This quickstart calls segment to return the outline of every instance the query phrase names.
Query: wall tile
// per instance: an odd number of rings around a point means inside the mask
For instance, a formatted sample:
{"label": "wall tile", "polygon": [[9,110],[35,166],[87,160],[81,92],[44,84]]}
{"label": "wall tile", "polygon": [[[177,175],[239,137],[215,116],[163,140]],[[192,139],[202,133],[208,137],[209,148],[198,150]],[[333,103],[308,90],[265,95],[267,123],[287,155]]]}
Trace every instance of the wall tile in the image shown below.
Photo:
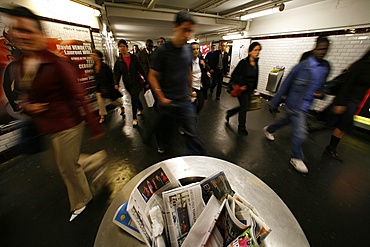
{"label": "wall tile", "polygon": [[[298,38],[284,38],[278,39],[258,40],[261,44],[263,48],[260,55],[259,68],[259,76],[258,89],[261,93],[272,96],[275,94],[267,91],[266,90],[269,72],[274,66],[279,65],[286,67],[283,78],[284,79],[296,63],[297,64],[303,52],[313,49],[317,37],[300,37]],[[330,80],[339,75],[342,71],[359,58],[366,52],[369,47],[370,40],[359,40],[358,37],[363,36],[370,36],[367,34],[355,34],[351,35],[337,35],[329,36],[331,43],[327,58],[331,65],[332,69],[328,79]],[[314,106],[320,109],[331,103],[331,99],[330,97],[318,102],[315,100]]]}

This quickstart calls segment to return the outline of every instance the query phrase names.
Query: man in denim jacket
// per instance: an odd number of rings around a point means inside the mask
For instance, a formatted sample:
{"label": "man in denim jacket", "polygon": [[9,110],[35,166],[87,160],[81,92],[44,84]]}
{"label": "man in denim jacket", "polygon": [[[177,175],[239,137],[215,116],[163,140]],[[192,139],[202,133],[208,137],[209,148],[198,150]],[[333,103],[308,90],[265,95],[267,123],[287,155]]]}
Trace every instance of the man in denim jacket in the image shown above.
{"label": "man in denim jacket", "polygon": [[309,57],[294,67],[282,84],[280,89],[270,103],[269,105],[271,113],[278,112],[278,107],[281,102],[283,97],[285,96],[285,106],[286,114],[284,118],[279,119],[272,124],[263,128],[264,135],[273,142],[274,138],[273,133],[280,128],[291,123],[292,129],[292,153],[290,162],[296,170],[302,173],[306,173],[309,171],[303,161],[304,156],[302,150],[302,145],[308,134],[306,119],[307,114],[312,104],[314,97],[319,97],[323,96],[322,89],[330,71],[330,66],[328,62],[323,59],[327,52],[329,47],[329,40],[325,37],[319,37],[316,42],[316,46]]}

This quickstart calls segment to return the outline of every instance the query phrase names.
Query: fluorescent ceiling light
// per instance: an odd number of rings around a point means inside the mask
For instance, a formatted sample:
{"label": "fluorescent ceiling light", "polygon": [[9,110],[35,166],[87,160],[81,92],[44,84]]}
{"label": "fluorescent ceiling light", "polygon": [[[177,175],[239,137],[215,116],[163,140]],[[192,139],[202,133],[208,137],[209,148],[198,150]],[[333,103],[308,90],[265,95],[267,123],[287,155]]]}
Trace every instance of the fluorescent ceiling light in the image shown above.
{"label": "fluorescent ceiling light", "polygon": [[244,35],[240,34],[241,33],[238,33],[234,34],[229,34],[222,37],[224,41],[225,40],[232,40],[245,38]]}
{"label": "fluorescent ceiling light", "polygon": [[247,20],[251,19],[268,15],[280,12],[284,10],[285,6],[286,5],[282,4],[280,5],[270,9],[260,11],[253,13],[248,14],[240,17],[241,20]]}

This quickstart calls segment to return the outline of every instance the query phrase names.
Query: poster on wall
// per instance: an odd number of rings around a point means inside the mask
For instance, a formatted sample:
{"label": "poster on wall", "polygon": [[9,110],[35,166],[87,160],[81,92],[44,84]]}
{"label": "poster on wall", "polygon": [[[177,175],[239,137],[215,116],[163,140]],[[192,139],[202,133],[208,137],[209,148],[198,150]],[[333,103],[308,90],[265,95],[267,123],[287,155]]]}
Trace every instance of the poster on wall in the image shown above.
{"label": "poster on wall", "polygon": [[[90,29],[87,27],[81,27],[68,24],[58,23],[50,21],[42,21],[43,29],[46,35],[48,44],[48,49],[58,54],[59,56],[67,58],[76,63],[79,69],[78,82],[82,83],[86,89],[90,100],[93,101],[94,97],[95,85],[92,74],[92,68],[93,62],[89,55],[90,55],[92,48],[92,42],[90,34]],[[19,114],[10,106],[9,101],[17,102],[12,97],[12,92],[5,96],[4,89],[5,83],[8,88],[14,91],[14,82],[4,82],[4,72],[8,64],[14,60],[13,54],[16,52],[16,48],[12,43],[8,33],[9,21],[6,15],[0,12],[0,125],[5,125],[11,122],[11,121],[19,119]]]}
{"label": "poster on wall", "polygon": [[203,58],[205,58],[205,56],[206,56],[209,51],[210,53],[210,45],[208,44],[202,44],[204,45],[200,45],[200,50]]}
{"label": "poster on wall", "polygon": [[240,60],[248,56],[248,48],[250,44],[250,39],[240,39],[238,40],[233,40],[232,46],[233,46],[232,52],[231,55],[230,70],[230,74],[231,74],[237,65]]}

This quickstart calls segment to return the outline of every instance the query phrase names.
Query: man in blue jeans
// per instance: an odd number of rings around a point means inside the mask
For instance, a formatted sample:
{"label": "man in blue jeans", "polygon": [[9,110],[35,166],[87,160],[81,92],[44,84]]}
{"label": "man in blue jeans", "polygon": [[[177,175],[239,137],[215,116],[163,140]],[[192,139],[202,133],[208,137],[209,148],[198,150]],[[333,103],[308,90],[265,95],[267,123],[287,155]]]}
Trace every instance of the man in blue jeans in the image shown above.
{"label": "man in blue jeans", "polygon": [[294,67],[282,84],[280,89],[270,103],[269,105],[271,113],[278,112],[278,107],[282,100],[282,96],[286,96],[285,105],[286,114],[284,118],[279,119],[272,124],[263,128],[263,131],[267,139],[273,141],[274,139],[273,133],[280,128],[291,123],[292,129],[292,153],[290,162],[296,170],[302,173],[307,173],[308,169],[303,161],[304,156],[302,150],[302,145],[307,136],[308,132],[307,124],[306,120],[307,114],[312,104],[314,97],[319,97],[323,95],[322,90],[330,71],[330,65],[327,61],[323,59],[327,52],[329,47],[329,40],[325,37],[319,37],[316,42],[316,46],[309,57]]}
{"label": "man in blue jeans", "polygon": [[204,145],[197,132],[197,116],[195,107],[192,103],[190,98],[192,90],[191,72],[192,64],[192,55],[191,46],[186,44],[193,32],[196,24],[192,16],[187,11],[180,11],[176,16],[174,24],[174,37],[169,42],[157,48],[156,55],[152,61],[148,77],[151,88],[155,94],[157,100],[156,105],[156,110],[159,115],[158,126],[156,134],[158,149],[158,153],[164,153],[168,138],[166,136],[168,129],[165,122],[172,116],[176,118],[185,137],[188,154],[193,155],[205,155],[205,150]]}

